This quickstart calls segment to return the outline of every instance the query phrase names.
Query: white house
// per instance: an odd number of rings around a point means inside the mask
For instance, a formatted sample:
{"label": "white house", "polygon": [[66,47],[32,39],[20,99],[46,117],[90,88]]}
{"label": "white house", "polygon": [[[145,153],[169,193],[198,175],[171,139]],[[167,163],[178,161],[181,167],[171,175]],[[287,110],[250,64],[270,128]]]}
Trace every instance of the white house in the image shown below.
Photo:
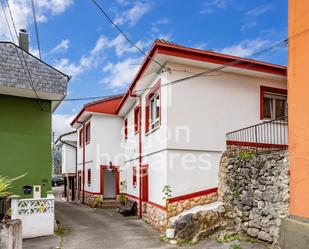
{"label": "white house", "polygon": [[54,145],[60,150],[61,156],[61,174],[65,177],[64,195],[68,201],[76,200],[76,186],[77,184],[76,179],[77,163],[76,159],[77,155],[77,138],[76,131],[72,131],[61,135],[57,140]]}
{"label": "white house", "polygon": [[[225,133],[264,121],[265,119],[278,117],[286,114],[286,67],[271,64],[212,52],[189,48],[157,40],[153,45],[118,108],[116,113],[123,118],[124,134],[123,139],[125,159],[121,180],[126,181],[126,196],[139,202],[140,215],[146,219],[157,228],[163,230],[168,218],[196,205],[216,201],[217,195],[219,161],[226,148],[225,141]],[[166,186],[171,189],[171,193],[166,193]],[[166,198],[170,200],[167,208]]]}
{"label": "white house", "polygon": [[77,129],[77,185],[78,199],[92,206],[96,203],[97,198],[111,199],[115,199],[120,191],[120,177],[121,173],[120,168],[123,164],[122,150],[121,143],[122,137],[121,130],[122,132],[123,119],[115,114],[122,97],[122,95],[89,103],[85,105],[72,122],[71,125]]}
{"label": "white house", "polygon": [[286,67],[212,52],[189,48],[157,40],[153,45],[125,95],[98,101],[85,105],[71,124],[77,129],[78,139],[77,161],[78,167],[78,187],[81,200],[93,206],[98,198],[115,199],[121,190],[128,198],[138,202],[139,215],[150,222],[156,228],[164,230],[169,218],[196,205],[211,203],[217,200],[218,172],[221,155],[226,149],[225,134],[230,131],[286,115],[286,96],[287,92]]}

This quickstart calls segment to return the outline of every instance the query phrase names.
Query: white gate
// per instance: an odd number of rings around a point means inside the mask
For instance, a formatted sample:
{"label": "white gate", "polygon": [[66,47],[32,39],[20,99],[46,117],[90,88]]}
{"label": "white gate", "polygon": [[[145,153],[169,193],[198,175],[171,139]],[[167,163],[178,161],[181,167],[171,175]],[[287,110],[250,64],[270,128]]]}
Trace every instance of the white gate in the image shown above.
{"label": "white gate", "polygon": [[40,198],[24,199],[12,198],[11,203],[12,214],[11,217],[13,219],[20,219],[22,222],[22,238],[32,238],[42,236],[50,235],[54,234],[54,197],[49,195],[48,198]]}

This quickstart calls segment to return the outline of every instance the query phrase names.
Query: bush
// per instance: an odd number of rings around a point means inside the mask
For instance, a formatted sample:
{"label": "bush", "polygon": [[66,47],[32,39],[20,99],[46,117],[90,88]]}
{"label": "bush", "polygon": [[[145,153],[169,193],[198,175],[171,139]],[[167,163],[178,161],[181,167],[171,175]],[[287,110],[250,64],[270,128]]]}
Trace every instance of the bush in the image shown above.
{"label": "bush", "polygon": [[125,200],[126,200],[124,192],[123,194],[122,192],[119,196],[119,201],[123,206],[125,204]]}

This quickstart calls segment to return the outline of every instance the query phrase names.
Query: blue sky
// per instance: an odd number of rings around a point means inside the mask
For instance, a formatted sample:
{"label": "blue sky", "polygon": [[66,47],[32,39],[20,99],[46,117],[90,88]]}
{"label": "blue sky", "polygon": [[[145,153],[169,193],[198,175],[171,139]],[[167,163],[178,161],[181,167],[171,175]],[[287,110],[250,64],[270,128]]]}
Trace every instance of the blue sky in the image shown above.
{"label": "blue sky", "polygon": [[[182,45],[204,49],[211,49],[216,51],[245,57],[286,38],[287,34],[287,1],[281,0],[252,0],[248,1],[238,0],[159,0],[137,1],[118,0],[108,1],[98,0],[116,23],[127,33],[130,38],[146,51],[156,38],[162,38]],[[68,98],[72,98],[107,95],[124,92],[132,79],[143,58],[139,52],[131,47],[98,10],[90,0],[36,0],[39,25],[39,30],[43,59],[54,66],[73,77],[69,84]],[[28,28],[31,38],[31,51],[37,55],[37,48],[31,11],[28,1],[20,0],[10,0],[14,18],[17,24],[17,28]],[[63,102],[54,115],[54,128],[57,134],[65,131],[68,127],[68,123],[79,110],[85,102]],[[257,59],[287,65],[287,48],[279,48]],[[0,20],[0,36],[4,39],[9,39],[8,33],[1,15]]]}

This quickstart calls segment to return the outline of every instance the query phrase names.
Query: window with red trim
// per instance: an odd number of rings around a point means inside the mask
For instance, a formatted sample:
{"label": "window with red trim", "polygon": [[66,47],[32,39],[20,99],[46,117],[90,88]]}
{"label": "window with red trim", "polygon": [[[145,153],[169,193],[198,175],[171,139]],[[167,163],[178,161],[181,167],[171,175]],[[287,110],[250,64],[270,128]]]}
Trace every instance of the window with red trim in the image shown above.
{"label": "window with red trim", "polygon": [[140,128],[139,126],[140,112],[141,108],[140,110],[140,106],[139,106],[135,108],[134,111],[134,129],[135,133],[139,132]]}
{"label": "window with red trim", "polygon": [[126,141],[128,137],[128,121],[126,118],[124,121],[124,137]]}
{"label": "window with red trim", "polygon": [[79,132],[79,146],[82,147],[83,145],[83,128],[81,128]]}
{"label": "window with red trim", "polygon": [[86,143],[89,143],[91,139],[91,128],[90,123],[88,123],[85,128],[86,128]]}
{"label": "window with red trim", "polygon": [[136,187],[137,179],[137,177],[136,172],[137,174],[136,170],[136,166],[134,166],[133,169],[133,186]]}
{"label": "window with red trim", "polygon": [[268,87],[261,86],[261,115],[261,119],[267,119],[274,120],[282,118],[287,116],[288,115],[287,110],[287,91],[284,89],[280,89]]}
{"label": "window with red trim", "polygon": [[146,123],[145,121],[146,128],[145,126],[146,133],[160,126],[161,120],[161,105],[160,86],[160,80],[152,89],[146,98]]}
{"label": "window with red trim", "polygon": [[91,183],[91,169],[88,169],[87,174],[87,180],[89,186]]}

